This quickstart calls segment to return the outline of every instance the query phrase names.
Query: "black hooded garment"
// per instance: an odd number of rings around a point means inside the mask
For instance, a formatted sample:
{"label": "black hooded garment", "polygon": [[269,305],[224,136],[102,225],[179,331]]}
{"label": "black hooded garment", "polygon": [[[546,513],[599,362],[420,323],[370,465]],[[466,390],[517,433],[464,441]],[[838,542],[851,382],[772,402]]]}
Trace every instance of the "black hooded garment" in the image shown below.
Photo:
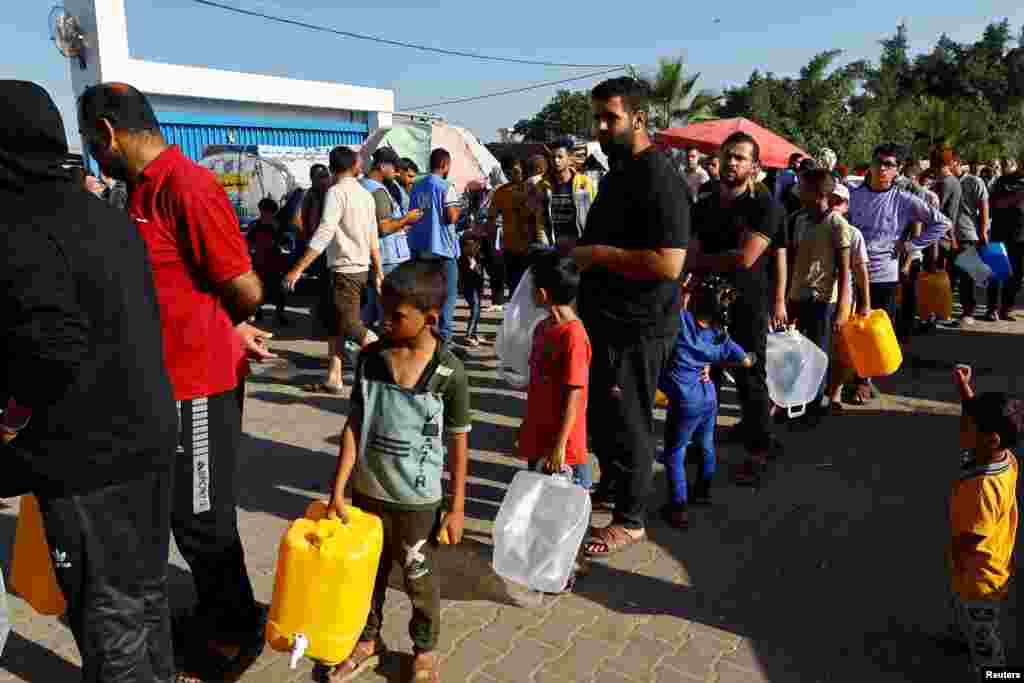
{"label": "black hooded garment", "polygon": [[0,81],[0,100],[5,104],[0,134],[0,244],[6,262],[0,272],[0,357],[0,409],[11,398],[34,411],[30,422],[3,451],[4,470],[0,480],[0,497],[31,491],[52,497],[85,492],[169,466],[177,431],[175,406],[164,362],[156,296],[145,244],[127,213],[113,209],[77,185],[62,164],[68,153],[63,121],[51,99],[38,85],[21,81]]}

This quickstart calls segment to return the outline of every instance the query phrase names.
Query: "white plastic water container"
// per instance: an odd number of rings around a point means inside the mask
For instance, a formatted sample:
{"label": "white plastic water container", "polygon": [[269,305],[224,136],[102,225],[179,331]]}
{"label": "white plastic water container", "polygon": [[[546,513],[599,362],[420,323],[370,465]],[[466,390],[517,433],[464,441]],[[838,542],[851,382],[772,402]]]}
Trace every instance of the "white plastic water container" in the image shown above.
{"label": "white plastic water container", "polygon": [[10,617],[8,608],[7,593],[4,583],[2,572],[0,572],[0,655],[2,655],[11,629]]}
{"label": "white plastic water container", "polygon": [[591,506],[589,493],[563,476],[553,476],[521,470],[515,475],[498,512],[493,531],[494,541],[493,568],[499,576],[539,592],[558,593],[565,589],[574,566],[578,550],[589,527]]}
{"label": "white plastic water container", "polygon": [[982,260],[975,247],[971,246],[966,249],[956,258],[954,262],[956,266],[968,273],[975,282],[976,287],[986,287],[993,274],[992,268]]}
{"label": "white plastic water container", "polygon": [[806,405],[814,400],[817,395],[828,366],[828,355],[810,340],[795,329],[769,334],[767,338],[767,351],[766,366],[767,384],[770,397],[775,404],[787,410],[790,417],[798,417],[806,413]]}
{"label": "white plastic water container", "polygon": [[511,299],[505,306],[503,321],[496,340],[495,351],[500,361],[499,374],[509,385],[518,388],[526,387],[529,382],[529,359],[535,327],[549,314],[545,310],[537,306],[534,300],[534,288],[532,272],[528,269],[521,279]]}

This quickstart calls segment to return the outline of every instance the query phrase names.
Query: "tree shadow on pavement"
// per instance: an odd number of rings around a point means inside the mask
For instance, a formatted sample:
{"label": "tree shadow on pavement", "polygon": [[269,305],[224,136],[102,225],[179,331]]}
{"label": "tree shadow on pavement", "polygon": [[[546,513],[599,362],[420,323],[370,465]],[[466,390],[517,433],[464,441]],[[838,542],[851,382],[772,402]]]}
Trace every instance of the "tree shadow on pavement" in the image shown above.
{"label": "tree shadow on pavement", "polygon": [[[577,589],[582,596],[623,613],[672,615],[751,639],[755,663],[770,681],[953,680],[967,660],[951,656],[930,638],[946,629],[948,600],[945,550],[949,542],[945,502],[958,465],[956,416],[864,411],[826,421],[818,430],[788,436],[786,455],[775,463],[761,489],[742,489],[729,484],[727,466],[717,475],[713,507],[690,507],[691,530],[679,533],[653,516],[648,526],[649,540],[659,548],[662,562],[673,560],[682,568],[684,584],[628,571],[630,557],[598,563]],[[1012,663],[1018,631],[1015,615],[1004,616],[1003,635]],[[664,497],[664,477],[659,475],[652,500],[654,510]],[[741,461],[742,452],[729,445],[723,461]],[[623,554],[645,552],[642,545]]]}
{"label": "tree shadow on pavement", "polygon": [[302,516],[311,499],[326,495],[330,490],[338,461],[335,455],[312,450],[250,435],[243,433],[241,451],[246,456],[242,466],[248,474],[240,478],[238,505],[243,509],[268,513],[290,522]]}
{"label": "tree shadow on pavement", "polygon": [[32,683],[53,683],[57,681],[78,681],[81,677],[81,669],[44,646],[26,639],[16,631],[16,623],[10,633],[0,663],[0,668],[16,678]]}

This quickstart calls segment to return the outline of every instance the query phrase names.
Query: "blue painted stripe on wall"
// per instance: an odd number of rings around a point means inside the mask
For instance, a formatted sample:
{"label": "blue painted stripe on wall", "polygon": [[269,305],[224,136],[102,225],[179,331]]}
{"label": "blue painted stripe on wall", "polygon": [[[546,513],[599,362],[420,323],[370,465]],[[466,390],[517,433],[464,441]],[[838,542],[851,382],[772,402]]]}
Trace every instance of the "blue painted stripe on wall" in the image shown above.
{"label": "blue painted stripe on wall", "polygon": [[[186,156],[197,161],[201,159],[207,145],[273,145],[280,146],[313,147],[362,144],[368,136],[368,132],[293,129],[270,127],[255,127],[241,126],[236,123],[232,125],[204,125],[172,123],[161,121],[161,130],[168,143],[178,145]],[[234,133],[234,140],[229,138],[230,133]]]}
{"label": "blue painted stripe on wall", "polygon": [[228,127],[235,128],[255,128],[368,133],[370,126],[366,123],[358,123],[347,121],[284,119],[261,119],[245,117],[222,116],[177,112],[157,112],[157,118],[161,125],[177,124],[179,125]]}

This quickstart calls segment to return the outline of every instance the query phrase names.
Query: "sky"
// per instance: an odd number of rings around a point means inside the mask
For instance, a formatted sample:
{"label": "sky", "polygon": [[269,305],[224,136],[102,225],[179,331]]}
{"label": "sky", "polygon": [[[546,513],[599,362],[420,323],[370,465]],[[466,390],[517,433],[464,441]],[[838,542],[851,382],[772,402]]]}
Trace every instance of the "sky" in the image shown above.
{"label": "sky", "polygon": [[[632,64],[651,69],[659,57],[684,57],[690,71],[702,74],[698,88],[717,90],[746,81],[753,69],[794,76],[817,52],[841,48],[843,61],[879,58],[878,41],[893,34],[900,21],[907,20],[913,52],[928,50],[943,31],[959,42],[975,42],[988,22],[1008,17],[1016,35],[1024,23],[1024,5],[1013,0],[938,3],[933,0],[835,0],[830,3],[796,0],[786,3],[698,3],[692,9],[677,0],[649,0],[636,6],[626,2],[542,2],[488,3],[477,0],[357,0],[340,9],[336,0],[220,0],[229,4],[309,23],[408,42],[498,56],[582,64]],[[138,59],[394,89],[399,110],[586,74],[591,70],[494,63],[422,52],[340,37],[209,8],[188,0],[126,0],[130,53]],[[8,3],[0,30],[0,77],[34,81],[45,87],[61,109],[73,148],[79,145],[68,65],[49,39],[47,20],[51,0]],[[589,89],[602,78],[590,78],[569,84],[463,104],[431,108],[453,122],[471,128],[484,142],[497,139],[497,130],[534,115],[560,88]]]}

